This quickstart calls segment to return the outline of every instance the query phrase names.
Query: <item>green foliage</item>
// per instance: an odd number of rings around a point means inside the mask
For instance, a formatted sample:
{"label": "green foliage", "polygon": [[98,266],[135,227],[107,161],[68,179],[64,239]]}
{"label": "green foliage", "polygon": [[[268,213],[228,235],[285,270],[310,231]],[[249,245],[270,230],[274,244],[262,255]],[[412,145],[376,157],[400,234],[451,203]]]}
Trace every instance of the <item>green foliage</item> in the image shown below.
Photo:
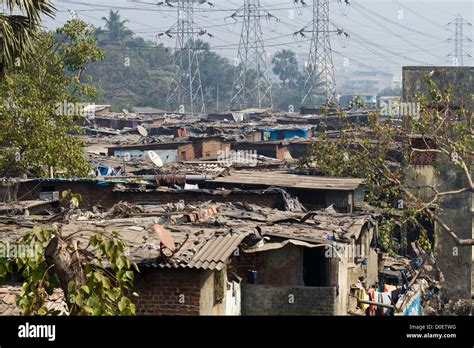
{"label": "green foliage", "polygon": [[45,15],[52,18],[55,8],[49,0],[0,0],[0,7],[4,8],[0,15],[0,52],[0,81],[2,78],[7,68],[13,67],[17,59],[24,58],[28,58],[32,44],[32,39],[41,22],[41,16]]}
{"label": "green foliage", "polygon": [[278,75],[284,87],[295,88],[300,77],[300,73],[298,70],[298,66],[295,53],[288,49],[284,49],[276,53],[272,61],[273,65],[273,72]]}
{"label": "green foliage", "polygon": [[281,84],[273,86],[274,106],[277,110],[286,111],[290,111],[290,106],[295,113],[300,108],[302,100],[305,94],[305,89],[306,71],[304,74],[299,71],[295,53],[288,49],[283,49],[275,54],[272,62],[274,66],[272,71],[280,77]]}
{"label": "green foliage", "polygon": [[30,232],[25,233],[21,240],[15,245],[10,247],[23,251],[13,258],[0,258],[0,282],[9,274],[15,272],[21,275],[24,280],[22,287],[23,295],[16,298],[16,303],[26,315],[44,315],[50,313],[45,304],[46,299],[52,294],[57,282],[55,278],[48,273],[50,268],[45,261],[42,254],[44,248],[51,236],[51,232],[39,226],[35,226]]}
{"label": "green foliage", "polygon": [[348,105],[349,109],[351,109],[356,108],[354,109],[362,108],[366,105],[365,104],[363,100],[360,95],[355,95],[351,101],[350,101]]}
{"label": "green foliage", "polygon": [[[90,237],[89,245],[95,253],[95,260],[80,264],[85,276],[85,281],[70,281],[63,290],[67,295],[66,302],[69,314],[74,315],[135,315],[135,306],[125,294],[131,292],[133,288],[134,274],[133,269],[138,270],[137,266],[129,261],[124,253],[126,246],[117,232],[113,232],[111,236],[96,234]],[[43,254],[45,248],[53,237],[61,238],[57,228],[51,230],[35,225],[32,231],[25,233],[22,239],[14,246],[19,250],[25,250],[14,258],[0,258],[0,282],[9,274],[18,273],[23,277],[22,294],[17,296],[16,303],[26,315],[56,315],[60,313],[47,307],[47,298],[53,294],[53,290],[60,287],[53,265],[48,265]],[[75,249],[69,250],[72,244],[68,244],[68,249],[72,254]]]}
{"label": "green foliage", "polygon": [[[210,47],[208,43],[198,40],[196,43],[196,47],[200,50],[199,54],[200,64],[201,79],[204,92],[204,98],[206,103],[206,107],[208,111],[214,110],[218,111],[225,110],[229,110],[229,102],[232,97],[233,89],[232,89],[234,74],[234,68],[227,59],[215,53],[210,51]],[[217,110],[217,99],[219,99],[219,110]]]}
{"label": "green foliage", "polygon": [[114,231],[111,236],[107,236],[99,234],[94,235],[89,239],[90,246],[94,248],[96,263],[89,263],[84,265],[84,271],[86,280],[83,284],[72,281],[68,284],[68,301],[71,313],[82,315],[135,315],[135,306],[125,294],[127,292],[131,292],[133,288],[134,274],[132,266],[138,271],[137,265],[131,263],[124,254],[126,247],[125,243],[120,239],[120,234]]}
{"label": "green foliage", "polygon": [[111,104],[113,110],[120,112],[124,109],[132,111],[134,106],[147,106],[161,108],[166,108],[166,98],[171,74],[165,66],[153,65],[157,62],[165,62],[171,59],[164,47],[151,47],[145,51],[141,48],[127,47],[132,42],[128,40],[127,44],[109,44],[102,46],[106,56],[105,60],[89,65],[88,74],[94,77],[93,82],[100,92],[98,96],[94,99],[97,104]]}
{"label": "green foliage", "polygon": [[[98,28],[95,32],[99,45],[106,53],[106,59],[90,65],[89,75],[94,76],[94,83],[101,93],[94,101],[99,104],[111,104],[113,111],[120,112],[124,109],[132,111],[134,107],[146,106],[172,110],[178,110],[179,106],[183,101],[175,100],[168,100],[168,95],[177,66],[173,65],[173,61],[182,61],[184,69],[182,74],[186,74],[188,58],[187,49],[177,53],[161,44],[159,45],[135,36],[126,26],[126,21],[122,20],[118,12],[111,11],[108,18],[103,18],[106,23],[105,29]],[[234,93],[233,84],[235,68],[229,60],[211,51],[208,43],[197,39],[194,44],[197,50],[202,84],[206,110],[212,112],[230,109],[229,103]],[[279,75],[282,80],[282,84],[273,86],[274,104],[276,109],[288,111],[290,106],[297,110],[304,95],[305,76],[299,72],[294,52],[290,50],[284,50],[276,54],[274,61],[274,72]],[[250,89],[254,88],[258,76],[255,70],[250,69],[247,73],[246,82]],[[246,97],[248,104],[256,103],[250,95]]]}
{"label": "green foliage", "polygon": [[62,197],[61,195],[62,200],[68,200],[69,198],[70,206],[72,209],[76,209],[79,208],[79,205],[82,200],[82,196],[73,192],[69,189],[62,192]]}
{"label": "green foliage", "polygon": [[102,20],[105,21],[105,30],[98,28],[96,32],[99,38],[106,42],[121,42],[125,41],[133,36],[133,33],[129,30],[126,27],[127,20],[122,20],[119,11],[110,10],[109,17],[102,17]]}
{"label": "green foliage", "polygon": [[21,61],[21,66],[11,70],[0,85],[0,94],[5,103],[0,104],[0,121],[2,125],[0,132],[0,143],[5,144],[0,153],[0,175],[18,175],[29,172],[36,176],[45,176],[47,166],[59,169],[62,176],[86,176],[89,168],[83,155],[83,143],[74,135],[79,133],[80,129],[75,123],[81,111],[77,108],[67,109],[59,106],[68,105],[76,105],[95,96],[96,92],[91,85],[83,81],[82,76],[87,65],[103,58],[103,52],[96,46],[92,29],[85,23],[77,19],[69,21],[54,34],[41,32],[36,33],[31,59]]}
{"label": "green foliage", "polygon": [[[144,106],[165,109],[177,110],[180,104],[178,100],[167,100],[170,85],[177,67],[173,65],[174,58],[178,60],[181,53],[186,70],[187,52],[180,52],[174,53],[162,44],[158,45],[142,38],[133,36],[133,32],[126,28],[126,21],[122,21],[118,13],[112,11],[106,21],[105,30],[99,28],[95,32],[99,45],[106,53],[105,60],[90,65],[89,75],[94,76],[94,83],[101,93],[95,101],[102,104],[112,104],[112,110],[120,112],[124,109],[132,111],[134,107]],[[219,109],[227,109],[232,92],[233,75],[234,69],[228,60],[211,51],[208,43],[198,40],[194,43],[198,51],[202,84],[207,110],[217,110],[217,99],[219,99]]]}
{"label": "green foliage", "polygon": [[[52,230],[35,224],[32,230],[25,233],[22,238],[8,248],[16,250],[13,256],[9,256],[9,250],[5,250],[5,245],[0,244],[0,284],[8,275],[20,274],[23,279],[22,294],[16,296],[16,303],[26,315],[57,315],[61,314],[58,310],[49,308],[46,303],[56,288],[62,288],[67,306],[67,312],[71,315],[91,315],[95,316],[114,315],[135,315],[135,306],[127,295],[139,296],[133,291],[134,271],[140,272],[137,265],[130,262],[125,253],[127,246],[122,240],[120,234],[114,230],[110,235],[98,233],[91,236],[86,249],[81,249],[73,238],[75,234],[63,238],[57,226],[53,225]],[[70,280],[67,284],[61,284],[57,266],[50,264],[45,256],[45,251],[52,239],[58,239],[65,245],[67,253],[74,256],[67,272],[75,271],[75,279]],[[62,200],[70,200],[72,210],[76,209],[82,199],[80,195],[68,190],[62,192]]]}
{"label": "green foliage", "polygon": [[402,92],[400,88],[386,88],[377,93],[377,98],[379,98],[385,96],[400,96],[401,98]]}

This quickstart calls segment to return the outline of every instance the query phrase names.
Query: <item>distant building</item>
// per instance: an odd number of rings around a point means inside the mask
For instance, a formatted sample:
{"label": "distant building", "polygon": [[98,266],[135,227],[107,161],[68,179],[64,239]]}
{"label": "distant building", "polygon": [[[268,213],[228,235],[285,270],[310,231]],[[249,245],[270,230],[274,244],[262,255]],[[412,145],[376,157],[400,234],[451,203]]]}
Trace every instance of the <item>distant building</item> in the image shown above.
{"label": "distant building", "polygon": [[163,116],[168,113],[166,110],[159,109],[148,107],[135,107],[134,109],[134,113],[139,116],[153,118]]}
{"label": "distant building", "polygon": [[374,71],[354,71],[350,72],[346,72],[338,75],[338,92],[341,94],[358,94],[362,93],[367,94],[375,94],[382,90],[393,86],[393,76],[392,74]]}
{"label": "distant building", "polygon": [[363,107],[366,108],[375,108],[377,105],[377,96],[376,94],[366,93],[353,93],[355,94],[342,95],[339,100],[339,105],[343,107],[348,107],[351,101],[358,97],[363,103]]}

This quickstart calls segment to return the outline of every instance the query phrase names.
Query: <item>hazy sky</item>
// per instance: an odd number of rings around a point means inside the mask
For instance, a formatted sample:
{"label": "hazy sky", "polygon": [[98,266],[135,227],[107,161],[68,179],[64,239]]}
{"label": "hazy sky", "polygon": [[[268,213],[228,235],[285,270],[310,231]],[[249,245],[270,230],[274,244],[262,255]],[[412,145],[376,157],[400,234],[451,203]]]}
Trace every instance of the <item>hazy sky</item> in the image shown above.
{"label": "hazy sky", "polygon": [[[452,65],[452,58],[447,56],[454,51],[454,41],[448,41],[449,37],[454,37],[454,26],[447,25],[459,14],[468,22],[473,22],[474,0],[353,0],[346,16],[342,15],[337,0],[330,0],[331,18],[333,25],[344,29],[351,36],[346,47],[342,46],[337,36],[331,35],[334,63],[336,70],[346,69],[353,70],[378,70],[392,73],[396,76],[401,76],[401,67],[405,65]],[[102,17],[107,16],[110,9],[119,10],[122,17],[129,21],[128,25],[136,34],[152,41],[174,47],[173,39],[156,39],[157,34],[166,30],[176,22],[176,12],[172,7],[155,5],[159,0],[54,0],[58,10],[55,20],[46,20],[47,28],[53,28],[65,22],[70,15],[68,10],[74,10],[80,18],[96,26],[103,25]],[[269,26],[266,20],[262,21],[265,44],[270,53],[289,47],[296,52],[307,54],[309,50],[309,42],[298,42],[292,34],[303,27],[311,21],[312,12],[311,7],[297,8],[293,5],[293,0],[261,0],[262,5],[272,14],[281,19],[277,25]],[[196,6],[195,19],[196,25],[213,34],[214,38],[208,40],[215,51],[231,60],[235,58],[240,36],[241,24],[225,18],[229,16],[242,6],[244,0],[211,0],[215,6],[208,12],[209,5]],[[465,41],[464,50],[474,56],[473,43]],[[465,26],[465,35],[472,39],[472,26]],[[465,58],[464,65],[473,65],[473,59]],[[303,0],[309,4],[313,0]]]}

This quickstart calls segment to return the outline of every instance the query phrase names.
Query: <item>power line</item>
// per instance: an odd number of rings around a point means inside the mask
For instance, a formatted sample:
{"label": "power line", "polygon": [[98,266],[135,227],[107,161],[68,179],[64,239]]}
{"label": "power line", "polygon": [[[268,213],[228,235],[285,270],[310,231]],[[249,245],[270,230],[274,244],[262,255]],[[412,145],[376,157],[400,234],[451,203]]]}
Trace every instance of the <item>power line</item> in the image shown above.
{"label": "power line", "polygon": [[[420,46],[415,44],[405,36],[398,34],[380,22],[377,18],[382,18],[386,21],[392,22],[401,27],[408,28],[408,27],[400,25],[400,24],[389,19],[363,6],[359,4],[355,8],[357,11],[376,23],[383,29],[388,32],[414,47],[431,55],[443,61],[446,60],[442,56],[436,55]],[[371,18],[367,17],[366,12],[371,13]],[[363,9],[364,11],[360,10]],[[417,32],[419,31],[414,31]]]}

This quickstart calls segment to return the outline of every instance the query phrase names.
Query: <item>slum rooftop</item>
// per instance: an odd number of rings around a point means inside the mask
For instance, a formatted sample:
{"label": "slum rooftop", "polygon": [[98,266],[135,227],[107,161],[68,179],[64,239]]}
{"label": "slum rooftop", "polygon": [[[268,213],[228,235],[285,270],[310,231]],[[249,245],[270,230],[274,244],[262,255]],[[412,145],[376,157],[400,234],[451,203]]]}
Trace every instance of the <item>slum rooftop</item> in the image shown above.
{"label": "slum rooftop", "polygon": [[[310,212],[295,212],[273,209],[255,204],[243,203],[216,203],[211,201],[206,203],[183,203],[138,206],[122,202],[118,203],[108,210],[75,210],[68,213],[63,220],[55,222],[64,236],[75,234],[77,238],[85,244],[90,236],[97,233],[110,234],[117,230],[129,247],[130,260],[144,266],[175,268],[220,269],[225,266],[225,262],[240,244],[246,240],[247,252],[252,252],[282,247],[288,242],[300,245],[311,244],[346,244],[358,238],[363,228],[369,228],[376,224],[375,220],[376,214],[360,211],[349,214],[338,213],[331,207],[325,210]],[[51,226],[50,216],[31,215],[27,216],[22,215],[8,216],[0,216],[0,241],[13,243],[20,239],[24,232],[32,228],[35,224]],[[166,229],[172,235],[177,250],[171,258],[164,255],[154,225]],[[256,244],[265,237],[265,244]]]}

